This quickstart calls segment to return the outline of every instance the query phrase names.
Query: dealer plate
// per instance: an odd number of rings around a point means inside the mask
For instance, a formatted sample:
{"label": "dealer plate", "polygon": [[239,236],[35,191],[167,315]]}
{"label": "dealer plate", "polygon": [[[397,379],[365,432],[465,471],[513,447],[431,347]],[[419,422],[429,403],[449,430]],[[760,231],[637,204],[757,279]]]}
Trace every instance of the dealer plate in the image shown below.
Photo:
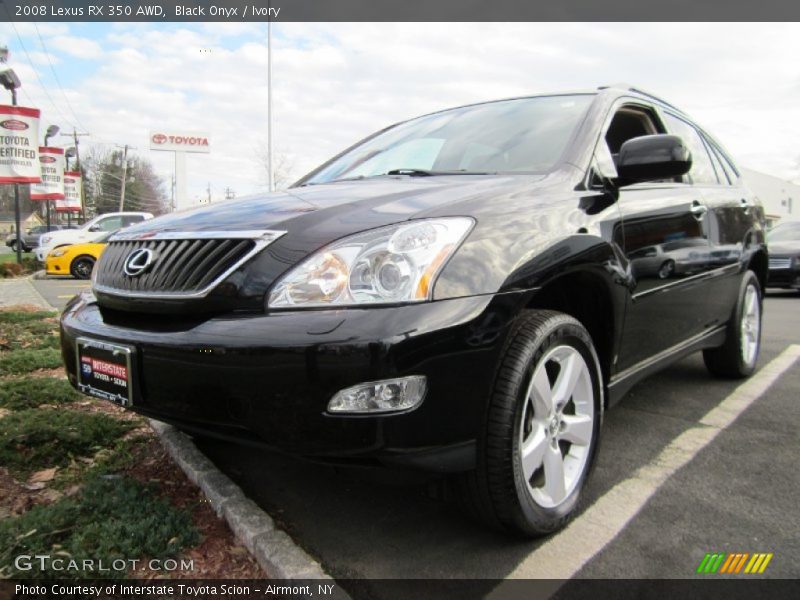
{"label": "dealer plate", "polygon": [[113,402],[126,407],[131,405],[133,396],[132,381],[131,357],[134,351],[132,347],[104,342],[81,337],[76,340],[77,350],[77,361],[78,387],[84,393]]}

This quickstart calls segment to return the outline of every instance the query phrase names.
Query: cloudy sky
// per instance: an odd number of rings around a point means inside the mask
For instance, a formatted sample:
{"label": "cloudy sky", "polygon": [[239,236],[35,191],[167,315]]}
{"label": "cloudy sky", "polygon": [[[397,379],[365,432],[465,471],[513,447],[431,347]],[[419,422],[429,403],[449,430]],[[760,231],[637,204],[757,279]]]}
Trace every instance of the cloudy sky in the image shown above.
{"label": "cloudy sky", "polygon": [[[398,120],[450,106],[533,93],[589,88],[624,81],[659,95],[688,112],[723,143],[741,165],[789,179],[799,178],[800,142],[800,24],[563,24],[541,23],[496,24],[378,23],[340,24],[278,23],[273,27],[274,143],[295,179],[362,136]],[[239,196],[264,189],[266,177],[260,160],[267,137],[266,24],[0,24],[0,43],[10,47],[10,62],[23,82],[19,103],[42,108],[44,123],[92,133],[80,146],[131,144],[169,181],[173,167],[171,154],[149,151],[148,131],[162,129],[205,131],[211,135],[212,154],[189,156],[190,197],[199,198],[209,184],[215,200],[230,186]]]}

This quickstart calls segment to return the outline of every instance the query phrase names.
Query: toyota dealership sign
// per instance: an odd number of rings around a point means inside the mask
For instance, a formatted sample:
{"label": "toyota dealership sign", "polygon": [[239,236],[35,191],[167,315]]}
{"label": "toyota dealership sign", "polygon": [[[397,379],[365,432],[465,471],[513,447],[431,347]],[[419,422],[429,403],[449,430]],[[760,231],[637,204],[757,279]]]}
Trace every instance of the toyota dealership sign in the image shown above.
{"label": "toyota dealership sign", "polygon": [[198,133],[176,132],[165,130],[150,131],[150,150],[156,150],[182,152],[210,153],[209,135],[205,133]]}

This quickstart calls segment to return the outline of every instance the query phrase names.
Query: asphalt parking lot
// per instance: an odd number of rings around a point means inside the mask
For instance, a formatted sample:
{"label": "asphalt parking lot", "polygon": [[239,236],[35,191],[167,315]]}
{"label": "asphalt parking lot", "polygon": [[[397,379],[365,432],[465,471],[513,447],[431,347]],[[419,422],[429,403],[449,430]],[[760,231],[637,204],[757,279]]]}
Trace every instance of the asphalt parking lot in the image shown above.
{"label": "asphalt parking lot", "polygon": [[[461,515],[453,500],[430,494],[430,486],[406,484],[373,474],[316,465],[264,451],[217,442],[199,442],[201,449],[254,499],[336,578],[437,578],[498,579],[510,577],[673,578],[711,577],[694,573],[707,552],[766,552],[774,555],[762,577],[795,579],[800,573],[800,478],[797,474],[800,423],[800,361],[796,360],[800,334],[800,293],[770,291],[766,300],[760,371],[746,385],[709,377],[698,354],[637,385],[620,404],[607,413],[598,461],[579,514],[568,530],[540,540],[520,541],[489,530]],[[53,304],[59,306],[89,282],[38,280],[33,285]]]}

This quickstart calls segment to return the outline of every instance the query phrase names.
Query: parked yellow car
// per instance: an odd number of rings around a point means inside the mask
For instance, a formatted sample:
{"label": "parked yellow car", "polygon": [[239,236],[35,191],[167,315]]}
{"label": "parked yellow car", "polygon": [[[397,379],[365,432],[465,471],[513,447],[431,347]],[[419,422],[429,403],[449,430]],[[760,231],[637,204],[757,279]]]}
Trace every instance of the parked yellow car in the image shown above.
{"label": "parked yellow car", "polygon": [[51,275],[71,275],[78,279],[89,279],[96,262],[105,248],[107,240],[114,232],[110,232],[101,238],[93,242],[68,245],[55,248],[45,257],[46,274]]}

